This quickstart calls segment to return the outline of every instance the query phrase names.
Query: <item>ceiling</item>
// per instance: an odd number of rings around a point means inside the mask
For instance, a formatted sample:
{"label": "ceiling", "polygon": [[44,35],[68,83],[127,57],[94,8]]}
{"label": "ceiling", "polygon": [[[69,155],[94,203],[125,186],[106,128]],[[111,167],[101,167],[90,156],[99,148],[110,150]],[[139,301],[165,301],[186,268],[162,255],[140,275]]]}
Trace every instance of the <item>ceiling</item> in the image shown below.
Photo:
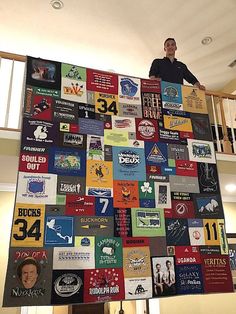
{"label": "ceiling", "polygon": [[[236,57],[236,0],[188,0],[168,0],[162,1],[150,0],[63,0],[65,6],[60,10],[56,10],[51,7],[50,0],[39,1],[33,0],[0,0],[0,18],[1,22],[0,35],[0,50],[24,55],[28,55],[66,62],[82,66],[112,71],[129,75],[147,78],[151,62],[155,58],[163,58],[163,41],[168,37],[174,37],[177,42],[177,58],[188,65],[189,69],[196,75],[201,83],[205,85],[208,90],[219,90],[236,77],[236,67],[232,68],[227,67]],[[211,36],[213,41],[209,46],[203,46],[200,41],[206,36]]]}

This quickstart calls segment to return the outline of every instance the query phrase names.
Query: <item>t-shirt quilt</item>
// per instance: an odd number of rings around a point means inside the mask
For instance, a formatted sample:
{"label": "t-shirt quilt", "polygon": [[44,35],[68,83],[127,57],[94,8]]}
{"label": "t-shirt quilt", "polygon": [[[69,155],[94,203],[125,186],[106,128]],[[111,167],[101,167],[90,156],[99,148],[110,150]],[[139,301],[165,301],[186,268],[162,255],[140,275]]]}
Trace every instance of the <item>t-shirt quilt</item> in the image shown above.
{"label": "t-shirt quilt", "polygon": [[155,80],[142,79],[53,61],[27,57],[27,66],[18,177],[9,252],[9,259],[5,285],[4,306],[55,305],[126,300],[189,294],[229,292],[233,290],[223,209],[214,149],[204,92],[196,88]]}

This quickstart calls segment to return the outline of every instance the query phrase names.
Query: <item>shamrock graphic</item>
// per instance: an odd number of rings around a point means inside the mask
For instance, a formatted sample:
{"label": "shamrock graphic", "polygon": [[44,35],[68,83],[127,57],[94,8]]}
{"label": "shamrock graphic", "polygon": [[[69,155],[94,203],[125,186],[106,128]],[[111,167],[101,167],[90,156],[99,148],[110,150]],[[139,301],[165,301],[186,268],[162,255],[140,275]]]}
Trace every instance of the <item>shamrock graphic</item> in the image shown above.
{"label": "shamrock graphic", "polygon": [[145,198],[148,192],[149,193],[151,194],[152,192],[152,187],[151,187],[149,182],[144,182],[144,183],[141,187],[142,192],[145,193]]}

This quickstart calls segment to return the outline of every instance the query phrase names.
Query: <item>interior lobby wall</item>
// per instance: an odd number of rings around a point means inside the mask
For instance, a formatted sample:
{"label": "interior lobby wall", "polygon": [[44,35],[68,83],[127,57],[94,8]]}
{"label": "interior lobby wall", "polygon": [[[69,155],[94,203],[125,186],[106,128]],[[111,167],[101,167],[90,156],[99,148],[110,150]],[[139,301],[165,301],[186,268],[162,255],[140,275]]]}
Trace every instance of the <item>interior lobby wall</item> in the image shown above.
{"label": "interior lobby wall", "polygon": [[230,203],[227,202],[223,203],[224,209],[225,218],[226,230],[227,233],[236,233],[236,203]]}
{"label": "interior lobby wall", "polygon": [[[224,313],[231,314],[235,314],[236,304],[236,297],[235,293],[227,293],[223,294],[200,295],[190,296],[181,296],[170,298],[160,299],[160,313],[163,314],[190,314],[188,313],[195,314],[204,314],[209,313],[220,314]],[[155,314],[154,312],[149,314]]]}

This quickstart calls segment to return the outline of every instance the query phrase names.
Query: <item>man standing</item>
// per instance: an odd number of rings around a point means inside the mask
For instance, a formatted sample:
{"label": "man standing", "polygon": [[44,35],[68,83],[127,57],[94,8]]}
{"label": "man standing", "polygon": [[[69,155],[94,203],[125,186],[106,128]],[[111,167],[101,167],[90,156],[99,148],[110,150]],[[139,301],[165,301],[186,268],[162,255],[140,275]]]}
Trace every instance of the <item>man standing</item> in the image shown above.
{"label": "man standing", "polygon": [[155,59],[152,63],[149,73],[149,78],[152,79],[160,78],[164,81],[174,83],[183,84],[183,80],[186,80],[187,82],[200,89],[205,90],[205,86],[201,85],[197,78],[190,72],[185,64],[179,61],[175,57],[175,52],[177,49],[176,43],[174,38],[167,38],[164,43],[164,50],[167,56],[162,59]]}
{"label": "man standing", "polygon": [[163,272],[161,270],[161,266],[158,262],[156,265],[156,272],[154,276],[154,291],[156,296],[159,296],[163,294]]}
{"label": "man standing", "polygon": [[172,295],[176,293],[175,284],[175,273],[173,269],[172,270],[172,265],[170,260],[167,260],[166,263],[166,271],[165,271],[163,276],[164,286],[164,295]]}

